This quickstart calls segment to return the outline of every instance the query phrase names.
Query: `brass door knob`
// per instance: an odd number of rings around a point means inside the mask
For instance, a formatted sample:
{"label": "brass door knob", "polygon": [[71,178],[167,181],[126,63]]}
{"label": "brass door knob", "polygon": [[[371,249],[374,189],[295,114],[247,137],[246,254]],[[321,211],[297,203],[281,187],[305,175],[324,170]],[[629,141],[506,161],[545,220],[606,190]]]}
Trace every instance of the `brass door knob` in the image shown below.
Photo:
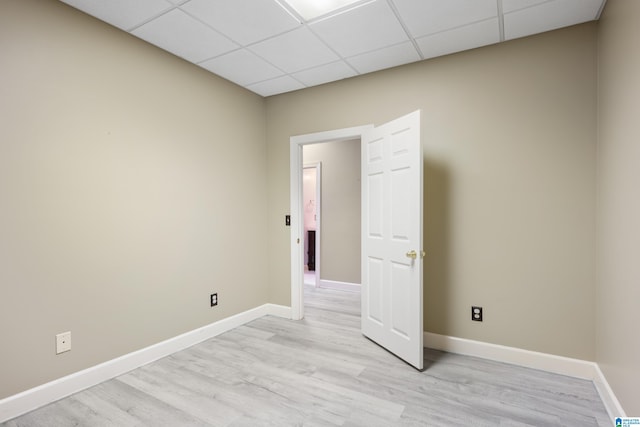
{"label": "brass door knob", "polygon": [[417,258],[417,254],[415,250],[412,250],[406,253],[406,255],[407,257],[415,260]]}

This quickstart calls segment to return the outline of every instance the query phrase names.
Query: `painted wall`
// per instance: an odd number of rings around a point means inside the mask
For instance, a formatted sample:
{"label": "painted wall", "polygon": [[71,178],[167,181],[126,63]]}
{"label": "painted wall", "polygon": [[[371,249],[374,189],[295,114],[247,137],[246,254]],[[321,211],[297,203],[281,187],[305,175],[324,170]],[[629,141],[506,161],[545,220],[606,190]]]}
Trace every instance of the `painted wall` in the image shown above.
{"label": "painted wall", "polygon": [[638,258],[640,242],[640,121],[640,56],[637,51],[640,44],[640,1],[608,0],[599,25],[599,62],[598,94],[599,104],[598,129],[598,263],[596,303],[597,301],[597,361],[627,414],[634,417],[640,414],[640,338],[638,310],[640,299],[640,263]]}
{"label": "painted wall", "polygon": [[[267,206],[265,122],[265,100],[255,95],[54,0],[4,0],[0,2],[0,256],[0,398],[133,351],[268,302],[264,273],[268,268],[265,257],[248,255],[268,253],[265,215],[256,214],[256,207]],[[72,351],[55,356],[55,333],[72,331]],[[209,308],[209,294],[218,291],[220,303],[216,309]]]}
{"label": "painted wall", "polygon": [[[589,360],[595,360],[595,333],[594,312],[596,101],[596,23],[591,23],[405,66],[267,99],[267,123],[269,195],[269,284],[273,303],[290,304],[289,229],[280,225],[282,216],[289,210],[289,136],[375,123],[380,124],[422,108],[425,181],[425,327],[426,331]],[[470,321],[470,305],[482,305],[486,311],[483,324]]]}
{"label": "painted wall", "polygon": [[338,141],[303,146],[303,155],[304,163],[322,162],[321,240],[320,257],[320,279],[356,284],[360,284],[360,230],[361,226],[360,209],[361,202],[360,193],[360,140]]}

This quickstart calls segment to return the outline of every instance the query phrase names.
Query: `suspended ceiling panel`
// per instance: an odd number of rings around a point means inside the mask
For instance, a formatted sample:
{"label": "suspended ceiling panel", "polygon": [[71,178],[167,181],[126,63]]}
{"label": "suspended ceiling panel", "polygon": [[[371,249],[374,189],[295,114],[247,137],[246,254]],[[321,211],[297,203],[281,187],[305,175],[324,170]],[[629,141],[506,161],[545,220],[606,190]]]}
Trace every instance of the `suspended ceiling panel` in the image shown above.
{"label": "suspended ceiling panel", "polygon": [[[334,0],[338,8],[311,19],[306,15],[315,9],[314,2],[329,0],[308,0],[310,7],[289,5],[285,0],[60,0],[65,3],[237,84],[263,96],[268,96],[318,85],[405,64],[497,43],[598,19],[606,0],[356,0],[344,5]],[[305,18],[297,10],[304,10]]]}

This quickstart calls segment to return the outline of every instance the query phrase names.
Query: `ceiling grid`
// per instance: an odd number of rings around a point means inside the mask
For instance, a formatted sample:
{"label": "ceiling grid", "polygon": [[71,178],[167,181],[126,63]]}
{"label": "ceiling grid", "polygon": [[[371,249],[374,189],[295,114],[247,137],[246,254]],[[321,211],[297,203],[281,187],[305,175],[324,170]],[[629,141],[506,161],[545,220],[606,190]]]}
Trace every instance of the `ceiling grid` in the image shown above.
{"label": "ceiling grid", "polygon": [[262,96],[269,96],[322,84],[426,59],[458,52],[598,19],[605,0],[349,0],[330,0],[337,5],[333,11],[321,11],[319,16],[311,16],[315,8],[329,0],[309,0],[307,5],[290,4],[281,0],[59,0]]}

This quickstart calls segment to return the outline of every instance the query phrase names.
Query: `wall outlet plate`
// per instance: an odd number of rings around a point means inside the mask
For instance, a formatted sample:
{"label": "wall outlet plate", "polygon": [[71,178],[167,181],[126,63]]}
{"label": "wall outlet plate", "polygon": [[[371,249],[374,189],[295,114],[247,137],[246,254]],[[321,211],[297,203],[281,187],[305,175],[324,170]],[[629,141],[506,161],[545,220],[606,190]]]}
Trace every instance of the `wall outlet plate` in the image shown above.
{"label": "wall outlet plate", "polygon": [[56,335],[56,354],[58,354],[72,350],[71,349],[71,332],[70,331],[62,333]]}
{"label": "wall outlet plate", "polygon": [[217,306],[218,302],[218,298],[217,293],[214,293],[210,295],[210,306],[212,307]]}
{"label": "wall outlet plate", "polygon": [[482,322],[483,320],[483,311],[482,307],[478,306],[472,306],[471,311],[471,320],[476,321]]}

